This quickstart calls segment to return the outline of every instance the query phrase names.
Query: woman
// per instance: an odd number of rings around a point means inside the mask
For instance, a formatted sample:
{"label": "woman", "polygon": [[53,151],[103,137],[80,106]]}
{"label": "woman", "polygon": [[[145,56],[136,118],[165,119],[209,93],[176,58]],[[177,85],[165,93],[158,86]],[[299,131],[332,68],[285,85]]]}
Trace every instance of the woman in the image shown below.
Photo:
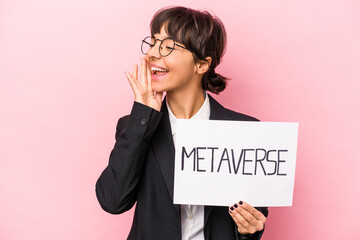
{"label": "woman", "polygon": [[[175,159],[174,142],[176,138],[176,119],[203,119],[257,121],[255,118],[228,110],[215,101],[206,91],[218,94],[226,88],[226,78],[216,73],[215,69],[224,53],[226,44],[226,33],[221,21],[208,13],[180,7],[160,9],[154,16],[151,22],[151,36],[144,39],[142,43],[142,52],[146,55],[141,60],[141,67],[139,75],[137,65],[134,65],[133,71],[125,73],[135,95],[135,101],[130,115],[119,119],[117,126],[115,146],[111,153],[109,163],[98,180],[96,186],[97,197],[103,209],[108,212],[118,214],[129,210],[137,202],[133,223],[128,239],[149,239],[160,240],[181,239],[205,240],[261,239],[267,214],[267,208],[254,208],[242,200],[229,207],[173,205],[174,157]],[[164,91],[167,97],[162,101]]]}

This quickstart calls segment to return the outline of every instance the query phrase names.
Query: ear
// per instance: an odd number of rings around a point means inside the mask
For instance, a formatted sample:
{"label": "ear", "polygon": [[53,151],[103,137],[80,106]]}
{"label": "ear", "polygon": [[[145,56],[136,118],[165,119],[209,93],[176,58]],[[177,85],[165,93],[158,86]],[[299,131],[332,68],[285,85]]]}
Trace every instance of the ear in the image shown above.
{"label": "ear", "polygon": [[212,58],[210,57],[206,57],[206,60],[201,60],[197,61],[196,65],[196,69],[197,73],[201,75],[202,74],[203,74],[208,71],[208,70],[210,67],[212,60]]}

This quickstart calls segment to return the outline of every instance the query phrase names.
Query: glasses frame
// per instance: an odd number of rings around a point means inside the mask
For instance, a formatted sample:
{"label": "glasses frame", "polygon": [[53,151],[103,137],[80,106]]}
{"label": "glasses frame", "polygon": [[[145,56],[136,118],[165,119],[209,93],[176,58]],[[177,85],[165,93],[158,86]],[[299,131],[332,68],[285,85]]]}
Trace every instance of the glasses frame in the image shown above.
{"label": "glasses frame", "polygon": [[[174,39],[170,37],[165,38],[162,40],[155,38],[156,37],[147,36],[142,40],[141,51],[144,55],[147,55],[147,52],[143,52],[143,46],[144,44],[148,44],[150,47],[150,49],[154,47],[155,46],[157,41],[159,41],[160,42],[159,47],[159,54],[163,57],[165,57],[171,54],[175,48],[175,46],[177,46],[189,51],[192,52],[191,50],[187,48],[176,43]],[[161,52],[160,48],[163,42],[168,39],[171,39],[174,43],[173,47],[172,47],[170,52],[169,53],[165,55],[161,54]],[[153,43],[155,44],[150,44],[147,42],[146,41],[149,37],[149,39],[153,38],[155,42]]]}

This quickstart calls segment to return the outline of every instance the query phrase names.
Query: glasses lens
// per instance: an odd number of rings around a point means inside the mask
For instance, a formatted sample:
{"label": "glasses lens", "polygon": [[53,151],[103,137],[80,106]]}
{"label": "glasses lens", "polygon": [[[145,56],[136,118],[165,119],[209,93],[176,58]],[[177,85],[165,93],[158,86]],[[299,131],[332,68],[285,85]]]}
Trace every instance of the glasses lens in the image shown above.
{"label": "glasses lens", "polygon": [[175,43],[173,39],[167,38],[168,39],[164,39],[160,47],[160,53],[162,56],[166,56],[170,54],[173,50],[175,45]]}
{"label": "glasses lens", "polygon": [[153,46],[154,42],[154,39],[151,37],[147,37],[143,40],[142,41],[141,49],[142,53],[146,55],[149,49]]}

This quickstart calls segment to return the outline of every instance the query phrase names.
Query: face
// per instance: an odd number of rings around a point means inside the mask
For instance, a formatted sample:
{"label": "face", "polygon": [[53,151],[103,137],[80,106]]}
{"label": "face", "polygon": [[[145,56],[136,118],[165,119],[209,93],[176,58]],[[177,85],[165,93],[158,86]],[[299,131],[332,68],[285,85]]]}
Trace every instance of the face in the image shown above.
{"label": "face", "polygon": [[[155,46],[149,49],[146,56],[147,61],[150,65],[152,74],[152,87],[154,91],[158,92],[162,92],[166,91],[168,93],[176,91],[184,91],[201,89],[200,81],[201,77],[197,73],[197,68],[192,54],[190,51],[177,46],[176,45],[174,49],[168,56],[164,57],[160,55],[159,50],[160,41],[156,41]],[[164,27],[162,27],[160,33],[154,35],[155,38],[162,40],[169,37],[165,31]],[[176,43],[178,44],[184,46],[180,43]]]}

